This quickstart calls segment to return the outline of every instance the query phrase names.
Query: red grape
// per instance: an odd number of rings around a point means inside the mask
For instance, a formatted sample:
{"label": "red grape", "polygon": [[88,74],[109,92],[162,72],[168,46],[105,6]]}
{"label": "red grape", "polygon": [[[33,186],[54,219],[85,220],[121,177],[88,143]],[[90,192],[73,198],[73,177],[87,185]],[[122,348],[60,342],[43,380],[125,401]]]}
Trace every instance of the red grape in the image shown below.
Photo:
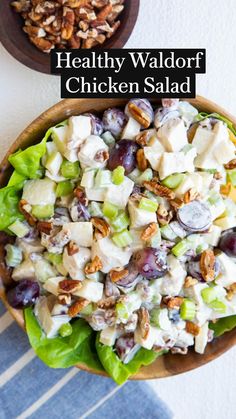
{"label": "red grape", "polygon": [[26,279],[21,281],[17,284],[15,288],[10,289],[7,293],[7,298],[8,302],[13,308],[17,308],[18,309],[26,307],[31,306],[34,304],[40,293],[40,288],[38,283],[37,282]]}
{"label": "red grape", "polygon": [[142,276],[148,279],[154,279],[159,278],[163,276],[167,273],[168,268],[167,263],[166,253],[162,250],[154,248],[148,247],[150,248],[145,248],[138,251],[133,255],[132,261],[135,267]]}
{"label": "red grape", "polygon": [[212,218],[211,213],[208,207],[203,203],[199,201],[195,200],[185,205],[179,209],[177,213],[177,217],[179,222],[185,230],[192,232],[202,232],[208,229],[212,222]]}
{"label": "red grape", "polygon": [[221,239],[219,244],[219,248],[225,253],[229,256],[234,257],[236,257],[236,232],[231,231],[229,232],[224,234]]}
{"label": "red grape", "polygon": [[136,165],[136,153],[138,149],[138,144],[131,140],[125,140],[125,139],[117,142],[112,150],[111,150],[108,162],[108,167],[110,170],[114,170],[115,168],[119,166],[123,166],[125,170],[125,174],[127,175],[133,171],[135,169]]}

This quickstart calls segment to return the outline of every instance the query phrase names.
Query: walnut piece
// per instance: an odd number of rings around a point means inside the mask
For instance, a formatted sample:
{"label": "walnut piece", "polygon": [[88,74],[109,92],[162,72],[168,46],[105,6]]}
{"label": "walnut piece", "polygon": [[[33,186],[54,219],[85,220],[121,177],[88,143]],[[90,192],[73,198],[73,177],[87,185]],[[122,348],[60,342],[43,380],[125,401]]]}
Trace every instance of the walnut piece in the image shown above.
{"label": "walnut piece", "polygon": [[190,288],[192,286],[196,285],[198,282],[198,280],[190,276],[187,276],[184,283],[184,288]]}

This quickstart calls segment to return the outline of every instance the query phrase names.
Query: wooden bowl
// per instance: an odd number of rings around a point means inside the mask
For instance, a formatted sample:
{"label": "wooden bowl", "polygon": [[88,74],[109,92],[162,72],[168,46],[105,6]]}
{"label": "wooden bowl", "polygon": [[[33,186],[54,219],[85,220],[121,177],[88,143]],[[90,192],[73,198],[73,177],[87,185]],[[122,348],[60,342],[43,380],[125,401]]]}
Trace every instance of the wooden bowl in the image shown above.
{"label": "wooden bowl", "polygon": [[[10,5],[13,0],[0,0],[0,40],[8,52],[20,62],[30,68],[43,73],[51,74],[50,67],[50,54],[44,53],[39,50],[29,41],[28,37],[23,30],[23,20],[19,14],[15,12],[13,8]],[[112,48],[122,48],[128,40],[132,32],[137,20],[139,10],[140,0],[126,0],[125,8],[120,16],[121,24],[116,33],[102,45],[95,48],[109,49]]]}
{"label": "wooden bowl", "polygon": [[[0,166],[0,182],[1,186],[5,186],[10,174],[10,168],[7,159],[9,154],[16,151],[19,147],[24,148],[41,140],[46,130],[53,125],[68,118],[69,116],[92,111],[103,112],[107,107],[118,106],[123,106],[127,101],[124,99],[109,99],[101,101],[100,99],[68,99],[60,102],[45,112],[29,125],[16,140],[11,147],[7,155],[2,162]],[[157,359],[152,365],[141,368],[140,372],[131,378],[137,380],[159,378],[179,374],[191,370],[209,362],[216,358],[231,348],[236,344],[236,329],[221,337],[208,344],[204,355],[200,355],[191,350],[186,356],[167,354]],[[202,97],[198,97],[189,101],[201,111],[210,113],[215,112],[222,114],[233,122],[236,128],[236,119],[214,103]],[[0,253],[0,295],[7,308],[20,326],[24,329],[24,319],[21,311],[12,309],[7,303],[4,288],[4,286],[9,280],[2,267]],[[89,372],[94,373],[93,369],[87,368],[83,365],[78,365],[78,367]],[[157,100],[152,101],[158,104]]]}

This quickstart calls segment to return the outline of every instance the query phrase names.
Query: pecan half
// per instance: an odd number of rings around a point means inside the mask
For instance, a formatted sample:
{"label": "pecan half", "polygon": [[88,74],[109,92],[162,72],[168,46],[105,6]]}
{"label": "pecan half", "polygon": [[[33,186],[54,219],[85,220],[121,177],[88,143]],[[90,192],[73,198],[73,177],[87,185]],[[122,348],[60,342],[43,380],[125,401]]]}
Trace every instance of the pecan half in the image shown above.
{"label": "pecan half", "polygon": [[37,222],[37,219],[27,210],[31,208],[29,205],[26,200],[21,199],[18,206],[19,208],[19,210],[23,215],[31,227],[35,226]]}
{"label": "pecan half", "polygon": [[139,170],[144,171],[146,170],[148,166],[148,162],[145,156],[144,151],[143,149],[139,149],[136,154],[136,158],[138,167]]}
{"label": "pecan half", "polygon": [[182,347],[184,348],[177,347],[174,347],[170,348],[170,350],[172,354],[185,355],[188,353],[188,347]]}
{"label": "pecan half", "polygon": [[79,248],[75,242],[71,241],[70,241],[67,246],[67,252],[69,256],[73,256],[75,254],[79,252]]}
{"label": "pecan half", "polygon": [[80,298],[69,307],[68,314],[70,317],[74,317],[82,311],[86,306],[90,304],[90,301],[87,300],[83,298]]}
{"label": "pecan half", "polygon": [[130,113],[135,120],[139,122],[139,124],[143,126],[145,129],[149,127],[151,122],[150,119],[146,113],[139,107],[134,103],[132,102],[131,101],[128,105],[128,109]]}
{"label": "pecan half", "polygon": [[160,204],[157,210],[157,219],[160,225],[164,226],[165,225],[169,224],[169,223],[173,217],[173,211],[169,210],[169,212],[163,204]]}
{"label": "pecan half", "polygon": [[102,268],[102,263],[99,257],[97,256],[95,256],[95,257],[91,262],[86,265],[84,270],[85,274],[92,274],[101,270]]}
{"label": "pecan half", "polygon": [[30,36],[32,37],[29,38],[32,43],[39,49],[44,52],[50,52],[50,51],[53,47],[53,43],[48,40],[44,38],[34,37]]}
{"label": "pecan half", "polygon": [[195,188],[192,188],[188,190],[184,195],[183,200],[185,204],[186,204],[195,200],[198,200],[200,197],[200,195]]}
{"label": "pecan half", "polygon": [[165,303],[167,305],[168,309],[179,309],[182,304],[184,300],[184,298],[182,297],[164,297],[163,299],[163,303]]}
{"label": "pecan half", "polygon": [[97,19],[102,21],[107,19],[108,15],[109,16],[113,9],[112,4],[108,4],[103,8],[102,8],[100,12],[97,15]]}
{"label": "pecan half", "polygon": [[226,164],[225,163],[224,168],[228,170],[236,168],[236,158],[234,159],[233,159]]}
{"label": "pecan half", "polygon": [[154,178],[150,181],[145,181],[143,184],[144,187],[158,196],[163,197],[169,200],[173,200],[175,198],[175,194],[172,190],[167,187],[162,185],[159,183],[157,178]]}
{"label": "pecan half", "polygon": [[46,235],[50,235],[51,232],[53,228],[53,223],[51,222],[43,221],[39,221],[37,224],[37,230],[41,233],[45,233]]}
{"label": "pecan half", "polygon": [[124,268],[119,268],[115,269],[112,269],[109,273],[109,274],[111,281],[115,283],[120,281],[120,280],[124,278],[129,274],[129,270]]}
{"label": "pecan half", "polygon": [[82,287],[82,282],[77,280],[63,279],[65,280],[60,281],[58,285],[58,292],[61,293],[72,294],[77,291]]}
{"label": "pecan half", "polygon": [[150,136],[149,131],[142,131],[136,136],[135,140],[137,143],[138,144],[143,147],[146,146],[147,146]]}
{"label": "pecan half", "polygon": [[95,237],[98,239],[104,238],[110,235],[110,227],[108,223],[103,219],[98,217],[94,217],[90,219],[92,223],[95,228]]}
{"label": "pecan half", "polygon": [[114,308],[116,304],[116,300],[118,300],[113,296],[111,296],[111,297],[103,299],[104,300],[100,300],[97,304],[97,307],[103,309],[109,309]]}
{"label": "pecan half", "polygon": [[174,199],[169,201],[170,204],[172,208],[176,210],[182,207],[184,204],[183,200],[180,199],[180,198],[176,198]]}
{"label": "pecan half", "polygon": [[228,291],[226,297],[229,301],[231,301],[236,293],[236,282],[232,284],[228,287]]}
{"label": "pecan half", "polygon": [[153,222],[154,223],[150,223],[143,231],[141,235],[141,239],[145,241],[147,241],[151,239],[157,232],[158,228],[157,223]]}
{"label": "pecan half", "polygon": [[71,37],[73,33],[75,19],[75,15],[73,10],[72,10],[68,7],[64,7],[63,9],[63,13],[61,29],[61,35],[62,39],[69,40]]}
{"label": "pecan half", "polygon": [[150,328],[150,320],[149,313],[147,309],[143,307],[141,307],[138,312],[139,325],[141,332],[142,337],[145,341],[147,339],[149,334]]}
{"label": "pecan half", "polygon": [[184,288],[188,288],[197,284],[198,282],[198,280],[190,276],[187,276],[184,283]]}
{"label": "pecan half", "polygon": [[191,334],[195,336],[197,336],[198,335],[200,331],[200,327],[194,323],[189,321],[186,321],[186,331]]}
{"label": "pecan half", "polygon": [[201,273],[205,281],[208,282],[213,281],[215,276],[215,256],[213,251],[209,249],[207,249],[201,254],[200,261],[200,267]]}

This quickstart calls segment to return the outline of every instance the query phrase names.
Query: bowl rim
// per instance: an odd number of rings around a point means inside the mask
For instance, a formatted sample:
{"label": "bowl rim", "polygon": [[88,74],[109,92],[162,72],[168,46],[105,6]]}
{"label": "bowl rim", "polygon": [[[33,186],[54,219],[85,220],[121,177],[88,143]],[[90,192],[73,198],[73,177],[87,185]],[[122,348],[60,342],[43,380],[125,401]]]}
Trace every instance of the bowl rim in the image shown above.
{"label": "bowl rim", "polygon": [[[202,355],[197,354],[190,350],[188,354],[183,357],[182,355],[173,355],[169,353],[160,357],[152,364],[146,367],[142,367],[138,373],[129,378],[132,380],[138,380],[162,378],[183,373],[199,367],[215,359],[236,345],[236,329],[231,330],[233,331],[228,332],[207,345],[206,352]],[[0,164],[0,181],[1,187],[9,177],[6,169],[10,166],[7,159],[9,154],[15,151],[20,145],[26,141],[30,134],[33,135],[36,130],[40,127],[40,137],[47,128],[57,122],[56,117],[59,111],[64,113],[64,116],[72,114],[79,113],[79,107],[83,104],[87,104],[89,109],[94,109],[94,100],[99,103],[99,99],[64,99],[51,107],[40,115],[24,129],[11,146]],[[198,96],[194,99],[184,99],[196,106],[199,110],[211,113],[216,112],[224,116],[234,123],[236,128],[236,118],[215,103],[201,96]],[[0,277],[0,297],[9,312],[21,328],[25,331],[23,314],[22,310],[16,310],[9,306],[7,302],[3,283]],[[101,109],[105,109],[113,103],[119,101],[118,106],[122,106],[128,101],[124,98],[120,99],[110,99],[106,100],[106,105],[102,105]],[[105,372],[95,371],[83,364],[79,364],[75,366],[82,370],[92,373],[108,377]],[[158,103],[161,101],[151,99],[152,102]],[[33,144],[32,140],[29,144]]]}
{"label": "bowl rim", "polygon": [[[20,63],[29,68],[38,72],[55,76],[59,76],[59,74],[51,73],[50,54],[47,54],[40,51],[34,46],[34,56],[30,56],[25,54],[23,50],[19,48],[17,42],[14,41],[7,31],[5,31],[1,22],[4,18],[4,9],[6,6],[6,0],[0,0],[0,41],[5,50]],[[91,50],[122,49],[128,41],[133,31],[138,19],[140,8],[140,0],[129,0],[128,11],[127,19],[129,23],[128,26],[124,23],[111,38],[106,40],[104,44],[100,46],[97,46]],[[44,55],[48,59],[46,63],[37,61],[34,60],[35,54],[41,54],[37,56]],[[121,14],[121,19],[124,12],[124,10]],[[9,8],[11,2],[9,0]],[[68,49],[66,50],[72,51],[72,49]],[[30,43],[28,39],[26,40]]]}

